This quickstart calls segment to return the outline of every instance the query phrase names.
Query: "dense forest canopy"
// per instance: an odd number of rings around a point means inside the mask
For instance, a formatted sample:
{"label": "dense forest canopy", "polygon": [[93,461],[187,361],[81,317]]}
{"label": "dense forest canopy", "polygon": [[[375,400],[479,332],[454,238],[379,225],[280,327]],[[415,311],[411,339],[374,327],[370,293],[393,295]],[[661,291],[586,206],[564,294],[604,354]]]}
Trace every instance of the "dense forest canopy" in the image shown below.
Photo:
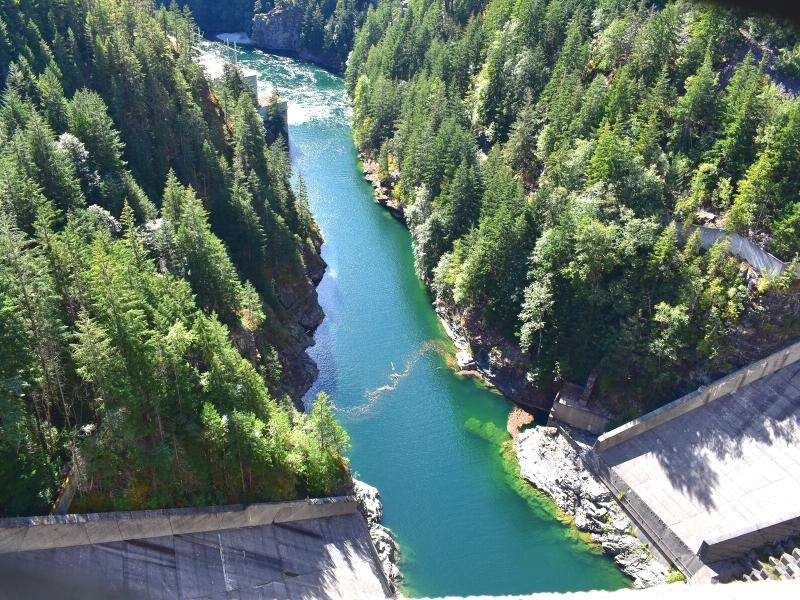
{"label": "dense forest canopy", "polygon": [[[254,13],[268,8],[272,2],[261,0],[174,0],[174,5],[181,8],[185,7],[190,10],[193,17],[199,27],[205,35],[209,36],[220,33],[241,32],[249,32]],[[158,4],[174,8],[172,0],[158,0]]]}
{"label": "dense forest canopy", "polygon": [[348,62],[346,82],[353,99],[355,139],[362,152],[377,163],[377,175],[404,207],[412,235],[417,269],[438,300],[461,314],[478,311],[484,323],[519,343],[530,359],[529,381],[544,387],[562,379],[582,380],[599,373],[600,390],[611,396],[655,402],[709,365],[724,369],[727,339],[746,315],[761,309],[759,295],[787,289],[791,278],[754,280],[722,244],[702,252],[697,234],[681,234],[701,215],[727,230],[744,234],[788,262],[800,251],[800,101],[796,96],[800,74],[800,30],[789,23],[712,3],[638,0],[381,0],[369,10]]}
{"label": "dense forest canopy", "polygon": [[307,273],[321,241],[302,194],[291,190],[289,158],[281,142],[268,147],[252,95],[236,68],[226,68],[225,78],[211,86],[194,59],[192,19],[183,11],[153,8],[144,0],[3,0],[0,6],[0,454],[0,515],[46,513],[69,468],[79,487],[73,510],[110,510],[287,498],[330,493],[346,475],[347,436],[334,420],[328,399],[320,396],[309,415],[296,411],[284,380],[288,365],[282,353],[292,319],[280,298],[297,290],[314,293]]}
{"label": "dense forest canopy", "polygon": [[372,0],[275,0],[275,5],[296,4],[303,12],[301,31],[301,44],[314,54],[320,56],[328,63],[344,66],[358,30],[363,22],[367,8],[372,4]]}

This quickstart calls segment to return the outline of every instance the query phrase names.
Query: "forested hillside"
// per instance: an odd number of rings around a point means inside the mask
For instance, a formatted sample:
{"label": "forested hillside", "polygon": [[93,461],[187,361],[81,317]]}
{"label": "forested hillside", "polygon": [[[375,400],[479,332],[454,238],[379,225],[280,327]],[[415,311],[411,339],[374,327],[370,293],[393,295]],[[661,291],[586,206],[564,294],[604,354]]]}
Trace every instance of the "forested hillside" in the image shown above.
{"label": "forested hillside", "polygon": [[[256,7],[259,3],[263,4],[263,0],[175,0],[175,5],[190,11],[198,26],[205,35],[212,36],[219,33],[240,32],[248,32],[250,28]],[[173,0],[159,0],[158,4],[169,7],[173,4]]]}
{"label": "forested hillside", "polygon": [[292,191],[288,158],[284,145],[267,146],[254,99],[237,70],[228,67],[224,80],[211,86],[194,60],[190,43],[193,21],[176,10],[154,10],[144,0],[4,0],[0,6],[0,400],[0,515],[46,513],[70,468],[79,490],[72,510],[126,509],[286,498],[330,493],[346,474],[346,435],[333,418],[327,398],[320,398],[309,415],[297,411],[288,392],[301,393],[309,382],[290,375],[305,346],[294,338],[320,317],[309,273],[322,271],[317,253],[321,239],[302,195]]}
{"label": "forested hillside", "polygon": [[459,0],[446,2],[380,0],[356,37],[345,80],[353,97],[356,144],[376,165],[377,176],[404,209],[412,234],[418,272],[451,316],[501,334],[523,349],[527,382],[543,390],[563,378],[579,382],[597,374],[600,393],[625,405],[649,406],[709,377],[709,371],[730,369],[731,356],[741,350],[735,336],[751,332],[754,318],[770,344],[778,344],[796,330],[796,317],[778,314],[792,303],[775,299],[789,293],[790,280],[757,279],[720,244],[702,252],[697,235],[680,235],[681,228],[698,218],[755,240],[787,262],[800,251],[800,102],[796,97],[800,72],[800,29],[775,19],[700,2],[629,0]]}

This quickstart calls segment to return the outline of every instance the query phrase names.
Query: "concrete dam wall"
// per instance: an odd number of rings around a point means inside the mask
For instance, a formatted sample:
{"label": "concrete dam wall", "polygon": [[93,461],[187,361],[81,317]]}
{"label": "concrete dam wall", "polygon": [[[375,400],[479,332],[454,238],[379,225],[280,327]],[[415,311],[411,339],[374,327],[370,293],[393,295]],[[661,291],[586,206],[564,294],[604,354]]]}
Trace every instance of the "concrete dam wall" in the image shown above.
{"label": "concrete dam wall", "polygon": [[390,590],[354,497],[337,497],[290,502],[22,518],[0,519],[0,580],[4,582],[0,597],[29,598],[63,597],[63,590],[75,591],[81,599],[114,597],[161,599],[188,598],[294,598],[367,599],[388,597]]}

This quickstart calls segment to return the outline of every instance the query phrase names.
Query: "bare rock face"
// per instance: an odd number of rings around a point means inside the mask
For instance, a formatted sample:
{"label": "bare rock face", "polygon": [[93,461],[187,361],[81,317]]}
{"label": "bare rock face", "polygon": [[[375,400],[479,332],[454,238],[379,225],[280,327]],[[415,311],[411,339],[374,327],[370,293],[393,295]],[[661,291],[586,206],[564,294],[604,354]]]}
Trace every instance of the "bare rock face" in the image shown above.
{"label": "bare rock face", "polygon": [[264,49],[282,52],[298,53],[301,48],[300,36],[303,20],[303,11],[300,6],[290,3],[285,3],[277,6],[267,13],[254,15],[251,37],[254,44]]}
{"label": "bare rock face", "polygon": [[370,535],[385,573],[391,584],[395,585],[403,580],[398,566],[399,560],[399,550],[392,531],[380,523],[382,516],[382,504],[378,489],[354,478],[353,483],[353,493],[357,499],[360,511],[368,523]]}
{"label": "bare rock face", "polygon": [[577,529],[591,534],[592,539],[600,545],[605,553],[613,557],[620,569],[635,580],[636,587],[642,588],[664,583],[667,575],[667,567],[655,558],[639,539],[632,533],[632,524],[617,503],[609,490],[586,469],[577,451],[553,427],[537,427],[520,432],[515,446],[522,476],[538,489],[550,497],[559,509],[575,518],[574,523]]}
{"label": "bare rock face", "polygon": [[379,491],[375,487],[358,480],[354,480],[354,494],[358,502],[361,511],[368,523],[380,523],[382,516],[382,504]]}
{"label": "bare rock face", "polygon": [[256,14],[253,19],[250,37],[254,45],[268,52],[287,53],[296,55],[300,58],[320,65],[328,69],[336,71],[341,69],[341,65],[323,56],[319,56],[309,51],[303,44],[301,39],[304,11],[303,7],[297,4],[287,2],[277,6],[267,13]]}
{"label": "bare rock face", "polygon": [[553,393],[549,390],[542,390],[533,385],[528,374],[532,368],[530,356],[522,351],[518,345],[507,340],[503,335],[487,326],[480,310],[472,308],[457,308],[446,303],[440,299],[435,302],[434,306],[447,332],[457,349],[457,361],[462,373],[476,375],[488,385],[495,388],[515,403],[528,409],[549,410],[552,405]]}

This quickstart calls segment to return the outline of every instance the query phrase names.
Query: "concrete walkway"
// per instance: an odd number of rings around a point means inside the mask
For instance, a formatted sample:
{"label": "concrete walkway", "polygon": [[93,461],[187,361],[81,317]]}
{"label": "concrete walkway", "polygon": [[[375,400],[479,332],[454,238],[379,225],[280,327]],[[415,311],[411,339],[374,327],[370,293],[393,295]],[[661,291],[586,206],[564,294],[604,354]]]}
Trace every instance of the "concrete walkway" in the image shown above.
{"label": "concrete walkway", "polygon": [[212,599],[377,599],[386,597],[361,514],[355,514],[279,524],[124,541],[0,555],[0,578],[3,582],[0,598],[65,598],[64,590],[80,591],[81,598]]}

